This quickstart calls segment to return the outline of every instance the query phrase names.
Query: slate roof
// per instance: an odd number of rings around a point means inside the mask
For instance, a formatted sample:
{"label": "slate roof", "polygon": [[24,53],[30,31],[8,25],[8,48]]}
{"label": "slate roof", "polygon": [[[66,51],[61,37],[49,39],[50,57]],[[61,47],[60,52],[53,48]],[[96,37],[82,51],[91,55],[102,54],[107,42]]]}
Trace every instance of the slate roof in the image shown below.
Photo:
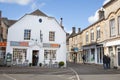
{"label": "slate roof", "polygon": [[38,9],[29,14],[33,15],[37,15],[40,16],[38,15],[43,16],[49,17],[47,15]]}
{"label": "slate roof", "polygon": [[3,21],[6,26],[7,24],[7,27],[9,27],[15,23],[16,22],[18,21],[16,20],[10,20],[4,17],[3,16],[2,21]]}

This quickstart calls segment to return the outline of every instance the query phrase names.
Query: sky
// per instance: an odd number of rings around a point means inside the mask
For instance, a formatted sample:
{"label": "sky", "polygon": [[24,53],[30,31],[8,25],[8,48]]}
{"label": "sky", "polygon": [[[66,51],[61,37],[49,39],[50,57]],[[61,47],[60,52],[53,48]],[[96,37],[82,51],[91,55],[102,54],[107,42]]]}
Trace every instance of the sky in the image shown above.
{"label": "sky", "polygon": [[48,16],[55,17],[58,22],[60,22],[60,18],[63,18],[63,24],[65,31],[71,33],[72,29],[72,27],[76,27],[76,33],[78,28],[81,28],[81,30],[85,29],[87,27],[92,24],[96,21],[98,20],[98,10],[102,8],[102,6],[108,2],[109,1],[111,0],[0,0],[0,9],[2,12],[2,17],[7,17],[9,19],[17,20],[25,15],[25,14],[30,13],[36,10],[37,9],[38,9],[48,15]]}

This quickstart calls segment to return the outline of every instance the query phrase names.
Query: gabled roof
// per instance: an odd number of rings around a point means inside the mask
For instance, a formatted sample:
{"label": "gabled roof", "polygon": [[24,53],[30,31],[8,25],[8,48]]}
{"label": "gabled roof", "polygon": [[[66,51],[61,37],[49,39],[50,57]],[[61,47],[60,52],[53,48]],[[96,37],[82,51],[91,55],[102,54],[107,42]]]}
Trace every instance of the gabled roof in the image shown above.
{"label": "gabled roof", "polygon": [[38,9],[29,14],[31,15],[35,15],[42,16],[46,16],[47,18],[47,15]]}
{"label": "gabled roof", "polygon": [[2,20],[7,27],[9,27],[15,23],[16,22],[18,21],[16,20],[11,20],[7,18],[3,17]]}
{"label": "gabled roof", "polygon": [[9,26],[13,25],[16,21],[17,23],[17,20],[8,20]]}

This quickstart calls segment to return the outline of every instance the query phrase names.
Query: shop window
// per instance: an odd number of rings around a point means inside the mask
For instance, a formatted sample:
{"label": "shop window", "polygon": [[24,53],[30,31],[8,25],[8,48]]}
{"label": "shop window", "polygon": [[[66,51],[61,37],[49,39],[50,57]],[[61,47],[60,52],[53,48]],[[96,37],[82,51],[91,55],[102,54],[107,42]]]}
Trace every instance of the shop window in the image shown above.
{"label": "shop window", "polygon": [[27,52],[26,49],[22,49],[14,48],[13,51],[13,61],[22,62],[24,62],[26,60],[26,56]]}
{"label": "shop window", "polygon": [[54,60],[56,59],[56,50],[44,50],[44,59],[47,60],[51,60],[49,59]]}

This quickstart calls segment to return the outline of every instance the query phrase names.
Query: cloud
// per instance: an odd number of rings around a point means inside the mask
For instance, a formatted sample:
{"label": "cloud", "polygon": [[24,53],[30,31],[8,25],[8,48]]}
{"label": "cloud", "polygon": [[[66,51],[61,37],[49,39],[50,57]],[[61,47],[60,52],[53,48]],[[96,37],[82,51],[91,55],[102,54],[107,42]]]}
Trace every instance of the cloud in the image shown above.
{"label": "cloud", "polygon": [[64,29],[67,33],[71,34],[72,32],[72,30],[68,30],[65,26]]}
{"label": "cloud", "polygon": [[94,15],[90,16],[88,19],[89,23],[91,24],[97,21],[98,19],[98,11],[100,10],[97,10]]}
{"label": "cloud", "polygon": [[112,0],[106,0],[103,2],[103,6],[104,5],[110,1]]}
{"label": "cloud", "polygon": [[[99,16],[98,11],[101,9],[99,9],[93,14],[95,15],[90,16],[88,19],[89,23],[91,24],[95,22],[99,19]],[[106,0],[103,2],[103,6],[104,5],[110,1],[112,0]],[[103,10],[104,10],[102,7],[100,8]]]}
{"label": "cloud", "polygon": [[46,5],[44,2],[40,3],[40,4],[36,2],[35,2],[31,5],[31,9],[34,10],[42,7]]}
{"label": "cloud", "polygon": [[42,3],[39,4],[39,7],[42,7],[46,5],[43,1]]}
{"label": "cloud", "polygon": [[37,8],[36,2],[35,4],[34,2],[31,6],[32,11],[33,10]]}
{"label": "cloud", "polygon": [[72,33],[72,30],[67,31],[67,30],[65,31],[70,34]]}
{"label": "cloud", "polygon": [[21,5],[26,5],[33,1],[34,0],[0,0],[0,2],[5,3],[13,3]]}

